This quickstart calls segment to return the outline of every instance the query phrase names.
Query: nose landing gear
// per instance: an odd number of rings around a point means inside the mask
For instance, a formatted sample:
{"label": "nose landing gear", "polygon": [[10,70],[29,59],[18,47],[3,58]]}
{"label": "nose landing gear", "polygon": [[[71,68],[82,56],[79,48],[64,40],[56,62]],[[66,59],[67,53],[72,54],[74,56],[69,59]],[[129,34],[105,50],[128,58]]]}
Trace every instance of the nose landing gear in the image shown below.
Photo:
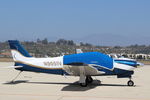
{"label": "nose landing gear", "polygon": [[131,80],[130,80],[127,82],[128,86],[134,86],[134,82]]}
{"label": "nose landing gear", "polygon": [[134,82],[131,80],[131,76],[130,79],[127,83],[128,86],[134,86]]}

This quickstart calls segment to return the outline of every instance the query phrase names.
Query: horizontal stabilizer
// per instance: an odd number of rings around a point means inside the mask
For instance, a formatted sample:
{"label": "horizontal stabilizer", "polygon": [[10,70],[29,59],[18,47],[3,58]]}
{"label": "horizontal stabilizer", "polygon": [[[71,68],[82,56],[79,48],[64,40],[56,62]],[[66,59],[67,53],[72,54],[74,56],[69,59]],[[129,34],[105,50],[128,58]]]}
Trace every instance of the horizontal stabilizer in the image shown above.
{"label": "horizontal stabilizer", "polygon": [[1,68],[20,68],[24,66],[8,66],[6,67],[0,67]]}

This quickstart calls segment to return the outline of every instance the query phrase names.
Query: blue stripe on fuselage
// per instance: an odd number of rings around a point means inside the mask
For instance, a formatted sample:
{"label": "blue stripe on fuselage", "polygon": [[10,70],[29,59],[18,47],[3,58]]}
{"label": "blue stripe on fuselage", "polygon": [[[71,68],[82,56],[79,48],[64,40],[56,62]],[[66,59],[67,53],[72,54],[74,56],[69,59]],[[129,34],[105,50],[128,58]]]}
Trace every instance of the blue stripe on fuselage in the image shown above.
{"label": "blue stripe on fuselage", "polygon": [[[61,75],[65,74],[66,75],[70,75],[62,69],[47,69],[39,68],[35,67],[20,63],[15,63],[15,66],[24,66],[20,68],[16,68],[17,70],[26,71],[37,72],[41,73],[54,74]],[[114,69],[113,71],[107,69],[101,68],[97,66],[92,66],[95,67],[97,70],[102,71],[106,73],[99,76],[112,75],[116,75],[121,78],[124,77],[130,77],[133,73],[133,71],[129,71],[115,68]]]}
{"label": "blue stripe on fuselage", "polygon": [[99,67],[100,66],[92,66],[95,68],[100,71],[104,72],[106,73],[101,75],[101,76],[110,75],[116,75],[121,78],[122,77],[130,77],[133,73],[133,71],[126,70],[115,68],[114,67],[113,71]]}
{"label": "blue stripe on fuselage", "polygon": [[62,69],[49,69],[39,68],[28,65],[20,63],[15,63],[15,66],[24,66],[20,68],[16,68],[17,70],[26,71],[36,72],[43,73],[56,74],[60,75],[67,74],[65,75],[69,74],[67,73]]}
{"label": "blue stripe on fuselage", "polygon": [[137,62],[136,61],[126,60],[120,60],[116,59],[118,60],[113,60],[117,63],[124,64],[132,66],[136,66],[135,67],[137,66]]}

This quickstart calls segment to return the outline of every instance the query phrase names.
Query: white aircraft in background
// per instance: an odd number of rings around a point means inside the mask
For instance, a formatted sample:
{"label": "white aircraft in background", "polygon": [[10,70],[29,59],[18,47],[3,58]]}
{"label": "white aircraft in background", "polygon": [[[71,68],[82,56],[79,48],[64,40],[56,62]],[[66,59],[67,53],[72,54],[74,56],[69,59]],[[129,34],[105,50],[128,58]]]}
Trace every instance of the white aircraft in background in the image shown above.
{"label": "white aircraft in background", "polygon": [[87,83],[91,83],[93,80],[91,76],[97,76],[116,75],[118,79],[119,78],[129,78],[129,80],[127,83],[128,86],[132,86],[135,84],[134,83],[131,79],[131,78],[134,73],[134,69],[137,68],[137,64],[138,65],[136,61],[124,60],[117,62],[113,59],[107,55],[103,54],[99,52],[92,52],[82,53],[81,49],[80,51],[79,49],[77,54],[66,55],[57,57],[43,58],[37,58],[30,56],[30,55],[17,40],[8,40],[9,44],[14,62],[15,62],[15,65],[13,67],[17,70],[24,71],[37,72],[51,74],[64,75],[79,76],[79,82],[81,86],[85,87],[89,84]]}

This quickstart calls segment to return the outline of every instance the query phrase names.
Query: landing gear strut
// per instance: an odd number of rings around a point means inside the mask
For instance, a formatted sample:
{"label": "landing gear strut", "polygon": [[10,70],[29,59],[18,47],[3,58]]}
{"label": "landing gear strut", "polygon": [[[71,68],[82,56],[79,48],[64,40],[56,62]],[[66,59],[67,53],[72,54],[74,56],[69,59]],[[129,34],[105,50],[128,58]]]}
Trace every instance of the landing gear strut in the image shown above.
{"label": "landing gear strut", "polygon": [[93,81],[92,77],[90,76],[86,76],[85,72],[86,74],[86,72],[84,67],[79,67],[80,73],[79,81],[80,85],[80,86],[85,87],[89,84],[87,83],[92,83]]}
{"label": "landing gear strut", "polygon": [[85,87],[89,84],[87,83],[92,83],[93,81],[92,77],[90,76],[86,76],[85,81],[84,79],[84,83],[80,83],[80,86]]}

